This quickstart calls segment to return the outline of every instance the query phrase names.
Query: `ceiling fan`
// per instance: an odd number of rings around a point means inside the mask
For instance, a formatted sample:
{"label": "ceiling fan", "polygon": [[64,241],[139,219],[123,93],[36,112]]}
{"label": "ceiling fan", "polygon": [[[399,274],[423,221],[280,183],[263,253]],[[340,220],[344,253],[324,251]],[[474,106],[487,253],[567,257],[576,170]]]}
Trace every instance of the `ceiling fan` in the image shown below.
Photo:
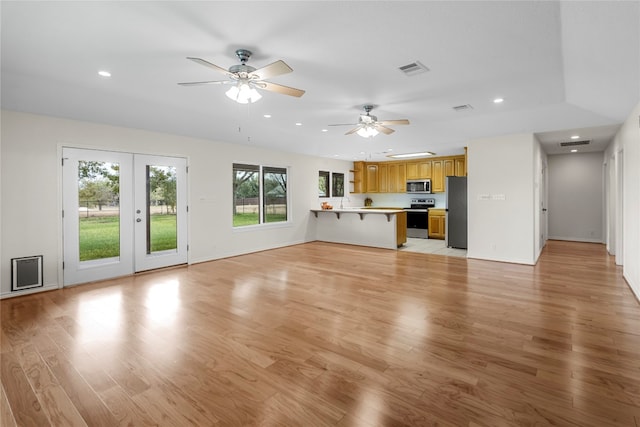
{"label": "ceiling fan", "polygon": [[256,102],[262,97],[256,89],[261,89],[291,96],[300,97],[306,92],[303,90],[294,88],[269,82],[266,79],[294,71],[284,61],[280,60],[258,69],[246,64],[253,53],[246,49],[238,49],[235,52],[242,64],[232,66],[227,70],[200,58],[186,57],[190,60],[214,70],[227,76],[229,80],[192,82],[177,83],[182,86],[215,85],[234,85],[225,93],[229,98],[239,103],[243,104]]}
{"label": "ceiling fan", "polygon": [[359,118],[359,122],[355,124],[332,124],[328,126],[351,126],[355,125],[356,127],[346,132],[345,135],[356,133],[364,138],[376,136],[380,132],[388,135],[394,132],[394,130],[388,127],[390,125],[408,125],[410,121],[406,119],[378,121],[376,116],[370,115],[371,110],[375,107],[372,105],[363,105],[366,114],[361,114]]}

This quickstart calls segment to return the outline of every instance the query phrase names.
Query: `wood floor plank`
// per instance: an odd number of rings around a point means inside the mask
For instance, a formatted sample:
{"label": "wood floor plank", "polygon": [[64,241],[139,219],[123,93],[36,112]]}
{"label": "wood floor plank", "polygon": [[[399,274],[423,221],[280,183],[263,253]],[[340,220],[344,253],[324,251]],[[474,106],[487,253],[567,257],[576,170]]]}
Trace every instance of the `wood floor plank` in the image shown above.
{"label": "wood floor plank", "polygon": [[2,346],[0,401],[0,421],[3,425],[180,426],[188,425],[235,426],[272,425],[338,426],[511,426],[552,425],[598,427],[640,427],[640,306],[603,244],[548,241],[536,266],[529,266],[317,242],[276,249],[163,271],[157,271],[0,301],[0,342]]}
{"label": "wood floor plank", "polygon": [[14,419],[19,426],[45,426],[50,424],[50,423],[29,383],[28,379],[17,358],[13,353],[4,352],[0,354],[0,372],[3,388],[6,392],[6,397],[10,407]]}
{"label": "wood floor plank", "polygon": [[26,345],[21,350],[18,355],[21,364],[34,391],[46,414],[52,425],[67,426],[87,426],[81,415],[51,372],[40,355],[36,350],[34,345]]}
{"label": "wood floor plank", "polygon": [[11,409],[10,404],[7,400],[7,396],[3,384],[0,388],[0,425],[6,427],[17,427],[16,421],[14,417]]}
{"label": "wood floor plank", "polygon": [[[75,369],[74,364],[70,361],[61,353],[54,353],[52,352],[43,356],[49,368],[76,408],[88,426],[112,426],[117,424],[117,421],[101,400],[79,372]],[[102,375],[102,371],[96,366],[93,368],[98,375]]]}

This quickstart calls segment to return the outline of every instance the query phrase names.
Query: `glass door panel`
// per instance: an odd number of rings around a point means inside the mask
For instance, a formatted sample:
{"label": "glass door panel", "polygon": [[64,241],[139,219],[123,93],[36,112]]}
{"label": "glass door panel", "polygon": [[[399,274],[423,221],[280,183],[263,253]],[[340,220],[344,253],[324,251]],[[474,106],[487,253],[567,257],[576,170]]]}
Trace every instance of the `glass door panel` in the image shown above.
{"label": "glass door panel", "polygon": [[64,246],[64,285],[93,281],[130,274],[133,272],[132,183],[132,154],[63,148],[63,208]]}
{"label": "glass door panel", "polygon": [[175,253],[177,249],[177,224],[176,199],[177,193],[176,166],[146,165],[147,196],[146,211],[147,218],[146,249],[147,254],[170,251]]}
{"label": "glass door panel", "polygon": [[136,203],[136,227],[135,231],[136,239],[136,271],[140,271],[183,263],[187,263],[186,188],[186,159],[158,156],[135,155]]}
{"label": "glass door panel", "polygon": [[109,259],[119,259],[120,251],[120,220],[119,163],[78,160],[78,188],[79,256],[79,261],[82,262]]}

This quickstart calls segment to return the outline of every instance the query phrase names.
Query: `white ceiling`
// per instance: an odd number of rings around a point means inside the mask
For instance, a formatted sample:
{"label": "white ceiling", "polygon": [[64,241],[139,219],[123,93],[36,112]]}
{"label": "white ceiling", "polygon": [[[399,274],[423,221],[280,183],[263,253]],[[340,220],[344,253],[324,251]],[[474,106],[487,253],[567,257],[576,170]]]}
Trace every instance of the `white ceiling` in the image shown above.
{"label": "white ceiling", "polygon": [[[640,2],[471,1],[467,2],[372,1],[198,2],[1,2],[1,102],[4,109],[37,113],[343,159],[384,159],[386,149],[398,153],[431,150],[439,155],[458,154],[469,139],[524,132],[538,133],[547,153],[568,152],[557,145],[575,133],[594,142],[590,150],[602,150],[640,98]],[[234,50],[245,47],[255,52],[248,64],[258,68],[282,58],[295,72],[269,79],[277,83],[307,90],[301,99],[264,91],[262,100],[249,106],[236,104],[224,96],[225,86],[180,87],[176,82],[214,80],[225,77],[188,60],[187,56],[199,57],[225,68],[238,63]],[[344,136],[349,127],[327,127],[333,123],[355,123],[365,103],[378,105],[373,112],[380,120],[409,118],[410,126],[397,126],[395,134],[367,139],[354,135]],[[431,70],[408,78],[397,68],[417,60]],[[471,104],[473,109],[457,113],[452,106]],[[113,73],[109,80],[96,75],[103,68]],[[496,96],[506,99],[501,105],[491,102]]]}

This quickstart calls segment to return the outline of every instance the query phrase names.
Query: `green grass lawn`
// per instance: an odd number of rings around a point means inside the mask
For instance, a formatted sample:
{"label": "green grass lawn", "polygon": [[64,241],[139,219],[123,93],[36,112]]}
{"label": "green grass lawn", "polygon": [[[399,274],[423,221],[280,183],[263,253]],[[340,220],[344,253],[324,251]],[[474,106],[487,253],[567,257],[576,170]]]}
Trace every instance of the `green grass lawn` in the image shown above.
{"label": "green grass lawn", "polygon": [[[238,213],[233,216],[233,226],[236,227],[259,224],[259,220],[258,213]],[[282,213],[277,214],[266,214],[266,222],[281,222],[286,221],[286,214]]]}
{"label": "green grass lawn", "polygon": [[[107,217],[91,217],[79,219],[80,261],[86,261],[114,257],[119,257],[119,217],[115,216]],[[177,225],[175,215],[151,215],[151,248],[152,252],[174,249],[177,247],[177,235],[176,231]]]}

